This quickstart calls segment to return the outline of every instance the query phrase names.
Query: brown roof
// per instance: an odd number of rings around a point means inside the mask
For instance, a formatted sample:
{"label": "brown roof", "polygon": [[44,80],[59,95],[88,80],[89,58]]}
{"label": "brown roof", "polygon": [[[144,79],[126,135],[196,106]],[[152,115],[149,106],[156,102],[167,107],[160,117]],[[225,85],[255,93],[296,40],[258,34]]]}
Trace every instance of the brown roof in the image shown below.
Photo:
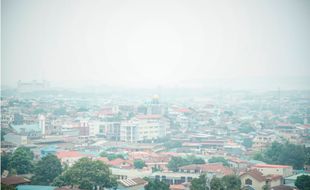
{"label": "brown roof", "polygon": [[281,185],[277,185],[279,186],[275,186],[270,189],[272,190],[298,190],[298,188],[289,186]]}
{"label": "brown roof", "polygon": [[206,164],[194,164],[180,167],[179,169],[184,170],[195,170],[199,172],[205,172],[222,173],[220,174],[226,175],[233,174],[233,170],[227,167],[223,166],[223,164],[219,163],[208,163]]}
{"label": "brown roof", "polygon": [[261,182],[266,180],[266,179],[263,175],[262,173],[255,169],[254,170],[250,170],[240,175],[241,176],[245,175],[249,175],[255,179]]}
{"label": "brown roof", "polygon": [[187,188],[182,184],[176,184],[174,185],[170,185],[169,189],[172,190],[184,190]]}
{"label": "brown roof", "polygon": [[15,185],[28,183],[31,181],[23,177],[15,176],[10,176],[12,177],[2,178],[1,179],[1,183],[7,185]]}

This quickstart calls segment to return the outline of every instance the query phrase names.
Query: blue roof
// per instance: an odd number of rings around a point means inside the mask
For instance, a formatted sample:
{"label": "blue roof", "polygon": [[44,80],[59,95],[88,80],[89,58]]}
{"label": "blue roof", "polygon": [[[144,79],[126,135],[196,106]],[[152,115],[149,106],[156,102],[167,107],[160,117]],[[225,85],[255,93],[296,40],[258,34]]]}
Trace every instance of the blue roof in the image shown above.
{"label": "blue roof", "polygon": [[41,151],[45,151],[49,152],[50,151],[56,151],[57,147],[54,145],[50,145],[52,146],[47,146],[42,148]]}
{"label": "blue roof", "polygon": [[52,186],[48,186],[32,185],[18,185],[17,188],[17,190],[53,190],[57,188],[58,187]]}
{"label": "blue roof", "polygon": [[12,128],[19,133],[23,130],[21,129],[25,129],[26,132],[35,131],[41,131],[41,129],[39,125],[40,124],[25,124],[23,125],[12,125]]}

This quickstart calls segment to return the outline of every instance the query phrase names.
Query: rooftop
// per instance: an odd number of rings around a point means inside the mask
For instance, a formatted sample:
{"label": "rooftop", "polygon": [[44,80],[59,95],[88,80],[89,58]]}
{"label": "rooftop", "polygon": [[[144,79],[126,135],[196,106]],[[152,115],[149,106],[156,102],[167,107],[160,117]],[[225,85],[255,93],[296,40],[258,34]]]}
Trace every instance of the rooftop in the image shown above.
{"label": "rooftop", "polygon": [[264,164],[257,164],[252,167],[259,168],[291,168],[291,166],[285,165],[278,165]]}

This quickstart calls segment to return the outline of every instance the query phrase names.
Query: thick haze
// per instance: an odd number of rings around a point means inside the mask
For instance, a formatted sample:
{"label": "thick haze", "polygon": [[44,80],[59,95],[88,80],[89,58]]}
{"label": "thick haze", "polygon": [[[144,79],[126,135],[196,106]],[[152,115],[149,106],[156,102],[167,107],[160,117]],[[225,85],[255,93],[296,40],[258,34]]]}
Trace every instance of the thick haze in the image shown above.
{"label": "thick haze", "polygon": [[[303,0],[277,1],[273,0],[241,1],[178,1],[157,1],[110,1],[88,0],[81,1],[73,0],[3,0],[1,5],[2,37],[1,50],[2,54],[1,73],[2,85],[14,85],[17,80],[46,80],[58,82],[92,82],[100,84],[132,86],[178,86],[210,83],[219,80],[231,80],[242,81],[246,79],[256,80],[259,85],[269,84],[268,80],[278,81],[277,86],[285,85],[285,81],[294,87],[297,83],[302,87],[306,87],[308,81],[310,69],[310,0]],[[264,82],[259,81],[264,78]]]}

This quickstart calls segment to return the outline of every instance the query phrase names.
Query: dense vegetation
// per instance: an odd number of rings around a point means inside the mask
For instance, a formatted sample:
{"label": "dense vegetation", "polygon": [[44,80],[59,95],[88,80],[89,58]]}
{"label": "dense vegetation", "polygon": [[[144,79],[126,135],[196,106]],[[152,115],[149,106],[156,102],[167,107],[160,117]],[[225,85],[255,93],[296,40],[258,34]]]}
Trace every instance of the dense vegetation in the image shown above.
{"label": "dense vegetation", "polygon": [[194,156],[190,156],[185,158],[179,157],[171,157],[173,158],[169,161],[168,166],[168,167],[170,170],[175,172],[179,170],[178,169],[179,167],[188,165],[193,164],[205,164],[205,160],[201,158],[198,158]]}
{"label": "dense vegetation", "polygon": [[113,160],[119,158],[124,159],[124,155],[120,154],[116,154],[104,152],[101,152],[100,155],[102,157],[107,157],[109,161],[110,160]]}
{"label": "dense vegetation", "polygon": [[137,159],[138,160],[134,160],[134,167],[137,169],[143,169],[141,168],[145,167],[145,162],[143,160]]}
{"label": "dense vegetation", "polygon": [[300,175],[302,176],[298,176],[295,182],[295,186],[300,190],[310,190],[310,176],[308,175]]}
{"label": "dense vegetation", "polygon": [[147,179],[148,183],[145,187],[144,189],[147,190],[169,190],[169,185],[161,181],[157,180],[151,180]]}
{"label": "dense vegetation", "polygon": [[[1,169],[10,171],[11,174],[33,174],[32,183],[36,185],[54,185],[60,187],[64,185],[73,185],[77,186],[82,189],[88,190],[92,190],[96,186],[103,188],[113,188],[117,186],[117,181],[113,178],[108,166],[100,161],[93,161],[87,158],[83,158],[76,162],[73,166],[65,168],[63,172],[63,170],[60,161],[55,155],[50,154],[44,157],[36,163],[34,160],[34,155],[32,151],[28,148],[24,147],[19,147],[11,154],[7,153],[1,155]],[[10,186],[5,186],[4,189],[10,189]]]}
{"label": "dense vegetation", "polygon": [[41,159],[35,166],[34,175],[32,179],[32,183],[38,185],[50,185],[56,177],[60,175],[62,172],[62,168],[60,160],[54,155],[50,154]]}
{"label": "dense vegetation", "polygon": [[34,155],[32,151],[28,148],[24,147],[20,147],[18,148],[17,148],[9,159],[8,166],[8,168],[7,169],[11,171],[11,173],[21,174],[25,174],[29,173],[33,171],[33,161]]}
{"label": "dense vegetation", "polygon": [[309,164],[310,162],[310,148],[306,148],[305,146],[292,144],[287,142],[283,144],[277,142],[273,142],[270,147],[269,147],[264,151],[262,153],[258,153],[254,155],[254,159],[258,160],[263,161],[269,164],[278,164],[289,165],[293,166],[294,169],[303,169],[304,165],[305,164]]}
{"label": "dense vegetation", "polygon": [[74,165],[70,167],[59,176],[55,179],[53,185],[61,187],[61,186],[68,185],[75,185],[82,189],[88,190],[92,190],[93,188],[97,186],[101,188],[112,188],[117,187],[117,183],[115,178],[113,178],[108,166],[103,163],[104,162],[98,161],[92,161],[91,159],[87,158],[83,158],[79,160],[74,164]]}
{"label": "dense vegetation", "polygon": [[207,161],[210,163],[222,163],[223,165],[228,167],[229,165],[228,161],[224,158],[222,157],[213,157]]}
{"label": "dense vegetation", "polygon": [[199,178],[195,179],[192,180],[190,189],[193,190],[211,190],[209,189],[216,190],[240,190],[241,188],[241,182],[238,176],[234,175],[228,175],[221,178],[214,177],[210,182],[208,180],[206,176],[207,175],[201,175]]}

